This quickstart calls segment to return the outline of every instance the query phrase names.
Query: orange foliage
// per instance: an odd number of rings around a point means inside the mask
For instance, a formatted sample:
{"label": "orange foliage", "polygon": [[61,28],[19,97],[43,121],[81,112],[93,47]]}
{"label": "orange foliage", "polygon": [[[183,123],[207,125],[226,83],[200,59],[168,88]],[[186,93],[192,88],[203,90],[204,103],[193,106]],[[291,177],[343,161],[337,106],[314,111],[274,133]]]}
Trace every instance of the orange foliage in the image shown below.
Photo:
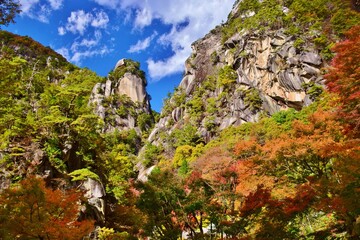
{"label": "orange foliage", "polygon": [[360,136],[360,26],[355,26],[347,32],[345,41],[339,43],[333,48],[337,53],[332,62],[332,67],[329,72],[325,77],[327,80],[327,85],[330,91],[337,93],[340,97],[341,108],[340,111],[340,117],[348,122],[350,126],[349,132],[355,136]]}
{"label": "orange foliage", "polygon": [[218,147],[214,147],[209,150],[203,155],[198,159],[195,162],[191,163],[192,169],[195,169],[201,171],[202,175],[203,178],[212,181],[214,181],[216,176],[225,169],[234,164],[235,160],[232,157],[230,153],[225,147],[221,146],[216,146]]}
{"label": "orange foliage", "polygon": [[299,187],[295,197],[291,198],[289,197],[283,200],[283,204],[282,209],[285,215],[290,215],[296,213],[298,213],[304,210],[308,207],[315,196],[315,190],[309,185],[303,185]]}
{"label": "orange foliage", "polygon": [[256,190],[256,191],[250,193],[246,198],[240,210],[240,214],[242,217],[246,217],[257,212],[261,210],[261,208],[272,202],[271,197],[271,190],[263,187],[262,185],[259,185]]}
{"label": "orange foliage", "polygon": [[325,174],[327,174],[328,166],[332,157],[336,156],[337,152],[333,150],[335,146],[341,144],[342,134],[341,136],[342,128],[340,125],[335,119],[334,113],[321,111],[318,112],[310,116],[308,124],[300,121],[294,121],[293,126],[293,131],[291,134],[283,135],[278,138],[267,142],[261,147],[261,151],[263,154],[262,158],[265,164],[265,170],[268,168],[275,170],[277,169],[281,172],[285,172],[297,174],[297,178],[305,180],[309,176],[315,176],[320,177]]}
{"label": "orange foliage", "polygon": [[250,157],[254,156],[259,153],[260,147],[255,138],[251,138],[250,140],[243,140],[237,143],[234,148],[234,152],[236,156],[240,159],[247,159]]}
{"label": "orange foliage", "polygon": [[30,177],[20,182],[18,187],[4,190],[0,197],[0,204],[2,207],[0,210],[0,215],[7,217],[0,219],[3,232],[1,233],[8,237],[27,239],[79,239],[88,234],[93,230],[93,221],[88,220],[78,221],[78,216],[81,205],[80,200],[81,194],[72,190],[65,192],[58,190],[53,190],[45,187],[45,183],[43,179]]}

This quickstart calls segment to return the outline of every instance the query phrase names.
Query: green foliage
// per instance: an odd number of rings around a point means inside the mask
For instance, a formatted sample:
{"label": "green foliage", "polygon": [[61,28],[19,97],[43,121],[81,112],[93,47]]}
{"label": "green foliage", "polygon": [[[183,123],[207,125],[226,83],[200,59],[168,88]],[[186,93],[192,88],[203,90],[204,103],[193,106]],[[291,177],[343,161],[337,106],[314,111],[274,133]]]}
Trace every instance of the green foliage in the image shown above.
{"label": "green foliage", "polygon": [[360,18],[359,13],[355,12],[357,11],[341,8],[332,16],[332,17],[330,21],[332,29],[338,34],[340,35],[344,35],[350,28],[354,26],[359,25],[360,21]]}
{"label": "green foliage", "polygon": [[198,120],[202,114],[204,110],[204,106],[203,101],[201,96],[197,95],[191,99],[191,100],[186,103],[186,106],[189,112],[191,117],[196,120]]}
{"label": "green foliage", "polygon": [[[181,230],[175,222],[171,221],[171,217],[174,212],[178,217],[182,216],[181,208],[181,204],[185,197],[185,192],[181,186],[180,180],[170,172],[166,171],[161,171],[156,174],[151,175],[146,183],[139,183],[139,187],[143,192],[137,202],[137,206],[146,216],[147,221],[144,223],[143,228],[146,234],[156,239],[172,239],[176,240],[181,233]],[[181,213],[179,215],[175,213]],[[161,209],[161,211],[157,210]]]}
{"label": "green foliage", "polygon": [[207,113],[212,114],[216,113],[218,109],[217,108],[217,103],[216,98],[212,97],[208,98],[207,97],[206,111]]}
{"label": "green foliage", "polygon": [[196,146],[198,144],[202,142],[202,140],[200,136],[196,133],[196,127],[195,127],[192,125],[188,124],[184,126],[183,129],[176,129],[172,132],[170,137],[173,141],[173,145],[174,147],[178,147],[184,145]]}
{"label": "green foliage", "polygon": [[285,129],[290,130],[292,126],[292,122],[296,119],[298,119],[297,115],[298,115],[296,110],[292,108],[289,109],[285,111],[280,111],[272,115],[272,119],[279,125],[280,125],[285,128]]}
{"label": "green foliage", "polygon": [[207,131],[214,133],[215,133],[217,129],[217,125],[215,121],[215,117],[213,116],[209,117],[207,117],[205,118],[204,127],[205,127]]}
{"label": "green foliage", "polygon": [[106,240],[110,239],[114,236],[115,232],[113,228],[109,228],[103,227],[101,228],[99,228],[98,231],[97,230],[99,240]]}
{"label": "green foliage", "polygon": [[165,98],[163,102],[163,106],[161,114],[163,116],[169,115],[175,108],[180,107],[185,107],[186,99],[186,92],[181,88],[175,88],[173,94],[169,93],[168,92],[167,98]]}
{"label": "green foliage", "polygon": [[161,157],[160,155],[162,151],[163,150],[159,147],[150,143],[149,143],[147,144],[146,144],[144,148],[145,148],[144,153],[144,159],[143,164],[148,167],[158,162],[160,162],[159,161]]}
{"label": "green foliage", "polygon": [[58,144],[57,140],[50,140],[50,141],[45,143],[45,147],[44,149],[49,159],[49,161],[53,167],[54,167],[59,171],[63,173],[65,173],[67,169],[67,166],[66,166],[64,161],[61,158],[61,151],[59,147],[58,148]]}
{"label": "green foliage", "polygon": [[218,84],[220,87],[224,87],[225,89],[230,88],[230,86],[236,82],[238,76],[237,75],[236,71],[230,66],[227,65],[225,66],[219,70],[218,77]]}
{"label": "green foliage", "polygon": [[146,113],[141,113],[137,118],[137,124],[139,127],[141,131],[145,131],[150,129],[152,127],[153,123],[153,118],[150,114]]}
{"label": "green foliage", "polygon": [[203,88],[206,90],[210,91],[214,91],[216,88],[216,78],[213,76],[207,76],[207,77],[202,83]]}
{"label": "green foliage", "polygon": [[124,118],[128,116],[128,108],[124,105],[120,105],[116,111],[116,115],[117,113],[120,117]]}
{"label": "green foliage", "polygon": [[[325,58],[329,59],[333,56],[329,50],[329,46],[345,35],[343,34],[352,27],[360,24],[360,15],[351,5],[351,1],[333,0],[314,0],[310,2],[303,0],[282,1],[274,0],[266,0],[262,1],[254,0],[244,0],[239,3],[238,11],[234,16],[229,19],[227,24],[222,29],[222,41],[224,42],[236,33],[242,30],[252,30],[264,31],[270,29],[274,29],[285,28],[286,33],[297,37],[294,47],[301,48],[306,42],[314,40],[321,49],[326,47],[326,51],[322,53]],[[287,12],[283,12],[283,7],[288,8]]]}
{"label": "green foliage", "polygon": [[111,152],[108,158],[105,162],[104,167],[106,171],[106,191],[114,196],[117,200],[117,201],[121,203],[126,201],[125,196],[124,196],[127,191],[128,185],[128,180],[133,173],[133,166],[132,159],[127,156],[123,156],[119,150],[119,147],[121,150],[122,146],[120,144],[116,149]]}
{"label": "green foliage", "polygon": [[83,181],[88,179],[89,178],[99,181],[100,181],[100,179],[98,175],[86,168],[82,168],[84,169],[78,169],[68,174],[72,177],[72,181]]}
{"label": "green foliage", "polygon": [[108,75],[109,79],[113,81],[116,81],[123,77],[126,72],[127,74],[127,72],[135,75],[139,77],[144,81],[145,85],[146,85],[145,75],[144,71],[140,70],[140,63],[129,59],[125,59],[124,61],[124,65],[121,65],[115,69],[116,70],[110,72]]}
{"label": "green foliage", "polygon": [[243,29],[247,29],[265,31],[263,30],[278,28],[282,26],[283,20],[284,15],[281,4],[276,0],[266,0],[262,1],[254,0],[246,0],[239,3],[238,13],[239,17],[230,19],[229,23],[222,30],[223,37],[222,40],[224,42],[230,37],[236,33]]}
{"label": "green foliage", "polygon": [[192,155],[194,147],[187,145],[184,145],[177,147],[174,155],[173,162],[173,166],[176,168],[181,167],[184,161],[188,162],[188,160]]}
{"label": "green foliage", "polygon": [[210,59],[213,65],[214,65],[219,62],[219,57],[216,51],[215,51],[210,55]]}
{"label": "green foliage", "polygon": [[305,44],[305,40],[304,40],[300,37],[298,38],[294,41],[294,42],[293,46],[298,49],[302,49],[303,45]]}
{"label": "green foliage", "polygon": [[159,113],[154,110],[152,110],[152,115],[154,119],[154,123],[157,123],[160,119],[160,113]]}
{"label": "green foliage", "polygon": [[305,90],[306,92],[310,97],[310,99],[314,100],[318,98],[323,92],[324,91],[323,87],[313,82],[308,82],[310,83],[306,83],[302,84],[302,86]]}
{"label": "green foliage", "polygon": [[171,102],[172,101],[174,105],[174,107],[183,107],[186,101],[186,92],[182,89],[181,88],[179,89],[176,88],[172,97],[172,98]]}
{"label": "green foliage", "polygon": [[260,110],[262,106],[262,102],[263,102],[260,96],[259,91],[254,88],[249,88],[251,89],[244,90],[245,98],[244,96],[244,101],[246,105],[250,105],[249,106],[252,111],[256,111]]}

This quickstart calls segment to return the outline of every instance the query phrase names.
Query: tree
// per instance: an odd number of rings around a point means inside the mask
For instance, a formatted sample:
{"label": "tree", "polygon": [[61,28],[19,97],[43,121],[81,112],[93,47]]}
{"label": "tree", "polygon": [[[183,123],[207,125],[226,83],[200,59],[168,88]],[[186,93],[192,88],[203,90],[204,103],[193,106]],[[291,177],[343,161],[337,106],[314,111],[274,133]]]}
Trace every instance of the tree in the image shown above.
{"label": "tree", "polygon": [[20,8],[20,4],[18,1],[10,0],[0,0],[0,25],[4,25],[6,26],[10,23],[14,23],[14,21],[15,15],[21,12]]}
{"label": "tree", "polygon": [[340,116],[350,124],[350,128],[355,136],[359,136],[360,132],[360,24],[350,29],[346,34],[347,39],[337,44],[334,49],[337,53],[332,62],[332,67],[329,72],[325,77],[327,80],[327,85],[330,91],[339,94],[340,110]]}
{"label": "tree", "polygon": [[78,221],[80,206],[80,199],[81,193],[71,190],[67,191],[53,190],[45,187],[45,183],[43,179],[34,177],[29,177],[19,183],[17,186],[4,190],[0,196],[0,225],[2,226],[0,232],[0,238],[5,239],[37,239],[41,240],[50,239],[58,239],[77,240],[90,233],[93,229],[93,221],[89,220]]}
{"label": "tree", "polygon": [[138,199],[137,206],[143,213],[146,216],[147,220],[143,226],[145,232],[148,236],[152,236],[156,239],[177,239],[181,234],[181,223],[179,218],[183,216],[182,204],[186,198],[186,194],[182,187],[178,178],[170,171],[161,171],[157,173],[153,172],[150,176],[148,182],[144,183],[139,182],[139,186],[138,187],[142,193]]}

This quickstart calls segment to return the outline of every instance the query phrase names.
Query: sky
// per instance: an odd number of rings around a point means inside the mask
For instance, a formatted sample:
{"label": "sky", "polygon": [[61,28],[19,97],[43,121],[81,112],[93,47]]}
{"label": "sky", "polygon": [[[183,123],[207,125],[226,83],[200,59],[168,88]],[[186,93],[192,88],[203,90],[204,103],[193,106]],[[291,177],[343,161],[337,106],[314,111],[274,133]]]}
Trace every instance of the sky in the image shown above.
{"label": "sky", "polygon": [[2,29],[21,35],[30,37],[46,46],[50,47],[78,66],[89,68],[101,76],[106,76],[119,59],[126,58],[141,62],[141,69],[145,71],[148,83],[147,90],[152,99],[151,104],[153,109],[159,112],[162,106],[163,100],[181,81],[185,60],[191,55],[191,43],[204,36],[212,29],[226,20],[235,0],[113,0],[20,0],[22,12],[15,19],[16,23]]}

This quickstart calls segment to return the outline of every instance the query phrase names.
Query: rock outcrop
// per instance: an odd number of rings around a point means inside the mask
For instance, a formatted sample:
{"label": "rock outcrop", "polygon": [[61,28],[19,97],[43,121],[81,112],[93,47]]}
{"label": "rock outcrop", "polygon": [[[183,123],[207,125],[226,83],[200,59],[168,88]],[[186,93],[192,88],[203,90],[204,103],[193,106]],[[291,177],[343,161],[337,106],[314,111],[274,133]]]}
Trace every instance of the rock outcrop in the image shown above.
{"label": "rock outcrop", "polygon": [[141,114],[146,114],[151,115],[150,98],[146,91],[146,86],[147,84],[142,72],[139,68],[139,64],[130,60],[124,59],[120,59],[116,65],[112,73],[110,73],[107,79],[104,83],[98,83],[94,86],[89,103],[94,109],[95,114],[99,116],[105,123],[103,130],[105,132],[112,132],[116,129],[121,130],[126,130],[135,129],[140,134],[141,130],[138,126],[137,119]]}
{"label": "rock outcrop", "polygon": [[86,179],[81,185],[81,187],[85,190],[85,194],[84,197],[88,199],[88,202],[92,209],[93,210],[94,218],[95,219],[100,222],[104,222],[105,220],[105,200],[103,199],[105,196],[105,190],[103,186],[100,182],[90,178]]}
{"label": "rock outcrop", "polygon": [[[258,120],[261,114],[271,115],[281,110],[292,108],[299,109],[310,104],[320,91],[311,91],[313,87],[320,89],[323,84],[322,69],[325,65],[315,46],[310,43],[302,49],[298,48],[295,37],[285,34],[285,29],[271,30],[264,33],[260,32],[239,31],[222,44],[221,27],[217,27],[202,39],[198,40],[192,45],[193,53],[187,60],[185,64],[185,74],[177,90],[164,107],[161,118],[150,135],[148,140],[156,144],[167,144],[158,136],[163,132],[169,135],[175,129],[180,128],[189,123],[197,128],[197,133],[201,135],[206,142],[213,138],[218,131],[233,125],[239,125],[245,122],[253,122]],[[185,94],[182,103],[178,101],[180,94]]]}

